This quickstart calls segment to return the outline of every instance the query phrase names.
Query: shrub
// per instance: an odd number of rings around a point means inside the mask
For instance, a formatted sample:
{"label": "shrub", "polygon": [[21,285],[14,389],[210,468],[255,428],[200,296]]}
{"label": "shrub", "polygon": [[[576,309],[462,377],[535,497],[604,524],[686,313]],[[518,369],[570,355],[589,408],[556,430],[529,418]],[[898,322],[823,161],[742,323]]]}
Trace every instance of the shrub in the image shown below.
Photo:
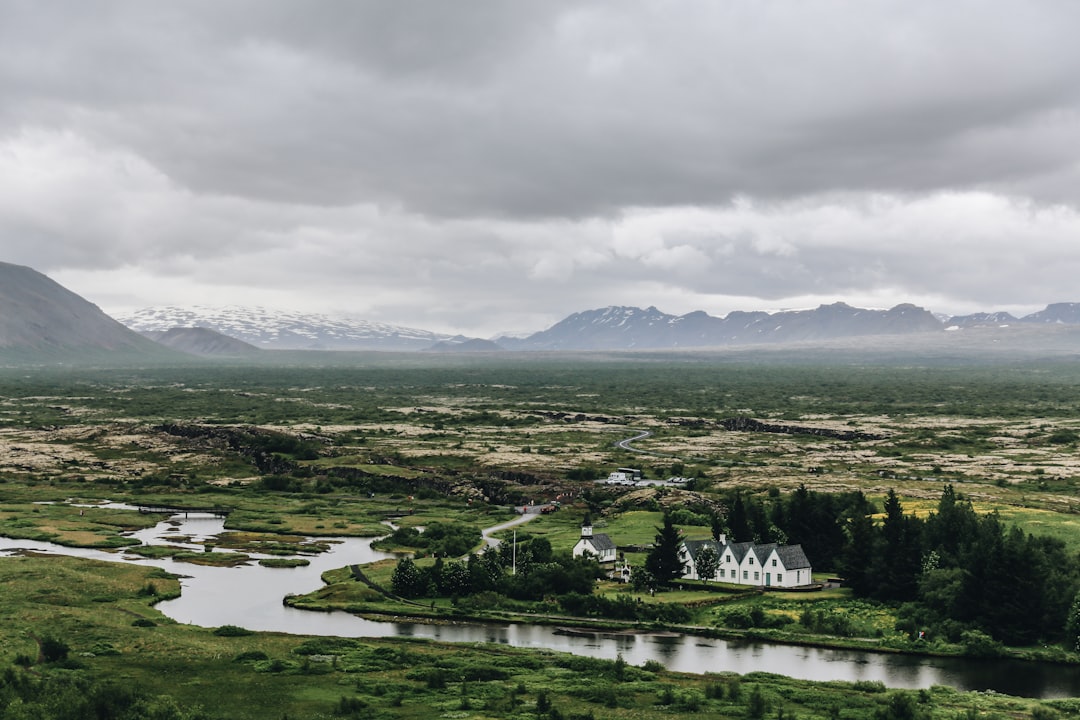
{"label": "shrub", "polygon": [[994,657],[999,656],[1002,652],[1002,648],[1001,644],[988,635],[978,630],[966,630],[961,635],[961,640],[965,653],[974,657]]}
{"label": "shrub", "polygon": [[59,639],[52,637],[47,637],[42,639],[40,646],[42,657],[47,662],[57,662],[67,659],[70,649],[68,645]]}
{"label": "shrub", "polygon": [[358,698],[349,698],[342,696],[333,711],[334,716],[344,717],[355,716],[368,708],[367,703]]}
{"label": "shrub", "polygon": [[213,635],[221,637],[240,637],[252,635],[254,632],[245,628],[233,625],[224,625],[217,628],[213,631]]}

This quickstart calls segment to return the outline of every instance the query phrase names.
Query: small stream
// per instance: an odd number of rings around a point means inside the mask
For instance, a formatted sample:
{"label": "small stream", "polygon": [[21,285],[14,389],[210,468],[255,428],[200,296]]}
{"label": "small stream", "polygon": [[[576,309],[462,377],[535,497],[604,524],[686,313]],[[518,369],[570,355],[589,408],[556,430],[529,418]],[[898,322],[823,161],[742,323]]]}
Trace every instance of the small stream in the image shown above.
{"label": "small stream", "polygon": [[[126,553],[70,548],[42,542],[0,538],[0,557],[22,550],[156,566],[181,576],[182,597],[157,604],[157,609],[178,622],[208,627],[232,624],[253,630],[347,637],[414,637],[449,642],[480,642],[549,649],[607,659],[623,658],[636,666],[653,659],[671,670],[695,673],[730,671],[740,673],[763,671],[816,681],[879,681],[890,687],[914,689],[943,684],[965,690],[991,690],[1012,695],[1043,698],[1080,696],[1080,670],[1073,667],[1018,661],[917,657],[858,651],[811,648],[759,642],[727,641],[673,633],[593,632],[537,625],[480,623],[437,624],[365,620],[343,612],[310,612],[283,606],[284,595],[308,593],[322,587],[321,574],[327,570],[394,557],[371,548],[372,538],[334,538],[331,551],[308,557],[310,566],[293,568],[266,568],[255,563],[231,568],[202,566],[168,559],[148,559]],[[169,537],[191,537],[192,549],[203,550],[198,541],[223,533],[223,519],[193,515],[185,519],[179,516],[131,535],[143,543],[182,545]],[[248,552],[255,561],[264,556]]]}

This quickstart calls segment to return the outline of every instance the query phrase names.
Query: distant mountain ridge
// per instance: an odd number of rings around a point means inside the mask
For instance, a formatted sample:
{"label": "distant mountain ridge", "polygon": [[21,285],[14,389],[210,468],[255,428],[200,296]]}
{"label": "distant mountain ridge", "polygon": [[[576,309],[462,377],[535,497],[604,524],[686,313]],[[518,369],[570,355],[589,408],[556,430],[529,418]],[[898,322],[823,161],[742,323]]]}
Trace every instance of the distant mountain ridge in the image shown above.
{"label": "distant mountain ridge", "polygon": [[910,304],[902,304],[887,310],[858,309],[839,302],[809,310],[787,311],[773,313],[735,311],[720,319],[698,310],[679,317],[664,313],[655,308],[609,307],[573,314],[548,329],[522,339],[504,337],[495,339],[499,345],[511,350],[590,350],[692,348],[768,343],[802,342],[871,335],[892,335],[943,331],[944,325],[928,311]]}
{"label": "distant mountain ridge", "polygon": [[147,308],[117,318],[133,330],[144,333],[166,331],[176,327],[203,327],[264,349],[343,350],[371,350],[402,351],[421,350],[452,337],[447,335],[382,323],[331,317],[319,314],[274,310],[258,307],[231,306],[220,308],[193,306],[188,308],[174,307]]}
{"label": "distant mountain ridge", "polygon": [[1006,312],[980,313],[943,319],[916,305],[901,304],[889,309],[862,309],[839,302],[808,309],[772,313],[736,311],[721,318],[697,310],[677,317],[654,308],[615,306],[574,313],[544,330],[524,337],[504,336],[491,340],[453,336],[389,324],[259,308],[148,308],[123,317],[124,325],[106,315],[99,308],[31,268],[0,262],[0,361],[86,362],[99,360],[175,360],[183,356],[139,334],[146,333],[187,354],[239,356],[256,352],[258,348],[462,352],[677,349],[827,341],[850,338],[918,335],[971,328],[984,332],[1012,325],[1055,332],[1051,326],[1080,327],[1080,303],[1051,303],[1043,310],[1018,318]]}
{"label": "distant mountain ridge", "polygon": [[719,318],[698,310],[677,317],[652,307],[613,306],[574,313],[546,329],[526,336],[502,336],[489,340],[446,335],[394,325],[259,308],[148,308],[122,318],[131,328],[150,335],[177,327],[201,326],[261,348],[280,349],[372,350],[450,352],[635,350],[699,348],[826,341],[861,337],[931,333],[958,329],[1000,327],[1017,324],[1080,324],[1080,303],[1058,303],[1019,319],[1006,312],[979,313],[941,318],[923,308],[906,303],[887,309],[864,309],[837,302],[812,309],[775,312],[735,311]]}
{"label": "distant mountain ridge", "polygon": [[163,331],[148,331],[143,334],[160,344],[178,351],[193,355],[208,357],[235,357],[248,356],[260,352],[259,348],[240,340],[207,328],[195,327],[191,328],[176,327]]}

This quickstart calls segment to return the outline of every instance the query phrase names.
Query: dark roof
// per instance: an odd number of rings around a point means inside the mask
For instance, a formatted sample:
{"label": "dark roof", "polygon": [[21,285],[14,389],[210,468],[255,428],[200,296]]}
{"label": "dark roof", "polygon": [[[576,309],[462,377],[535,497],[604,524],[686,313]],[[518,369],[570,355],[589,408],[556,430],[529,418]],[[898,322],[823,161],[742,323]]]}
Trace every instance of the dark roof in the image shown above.
{"label": "dark roof", "polygon": [[806,568],[810,568],[811,565],[802,548],[801,545],[790,545],[776,547],[777,555],[784,566],[787,570]]}
{"label": "dark roof", "polygon": [[766,543],[768,544],[756,545],[753,546],[753,550],[758,560],[758,564],[763,565],[773,550],[777,548],[777,543]]}
{"label": "dark roof", "polygon": [[591,542],[592,546],[598,551],[615,550],[616,546],[607,534],[598,533],[591,536],[591,538],[581,538],[586,542]]}
{"label": "dark roof", "polygon": [[706,547],[711,547],[716,552],[718,557],[722,550],[717,542],[712,540],[688,540],[683,543],[690,558],[696,562],[698,556],[702,549]]}
{"label": "dark roof", "polygon": [[754,547],[754,544],[751,540],[746,542],[732,543],[728,543],[724,549],[732,552],[735,563],[741,564],[742,561],[748,552]]}
{"label": "dark roof", "polygon": [[735,564],[741,564],[747,553],[753,552],[760,565],[764,565],[774,549],[786,569],[790,570],[812,567],[801,546],[802,545],[779,545],[772,543],[757,545],[753,542],[729,543],[724,545],[712,540],[686,540],[683,544],[690,559],[696,563],[698,555],[706,547],[712,547],[720,558],[724,557],[725,552],[731,552]]}

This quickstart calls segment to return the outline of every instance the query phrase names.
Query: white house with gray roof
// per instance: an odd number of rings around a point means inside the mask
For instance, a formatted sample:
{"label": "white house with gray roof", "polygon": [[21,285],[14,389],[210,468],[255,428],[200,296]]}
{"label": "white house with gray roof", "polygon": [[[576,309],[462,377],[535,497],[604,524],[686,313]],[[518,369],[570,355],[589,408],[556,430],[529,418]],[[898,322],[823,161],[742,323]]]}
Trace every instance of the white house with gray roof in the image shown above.
{"label": "white house with gray roof", "polygon": [[[715,581],[735,584],[771,587],[796,587],[812,584],[812,567],[800,545],[757,544],[752,542],[729,543],[722,534],[719,540],[689,540],[681,543],[679,550],[685,571],[682,577],[686,579]],[[711,548],[718,559],[716,572],[709,578],[701,578],[696,564],[704,548]]]}
{"label": "white house with gray roof", "polygon": [[601,533],[593,533],[592,524],[588,514],[582,524],[580,538],[571,551],[574,558],[586,555],[596,560],[600,563],[614,563],[617,558],[617,549],[615,544],[608,535]]}

